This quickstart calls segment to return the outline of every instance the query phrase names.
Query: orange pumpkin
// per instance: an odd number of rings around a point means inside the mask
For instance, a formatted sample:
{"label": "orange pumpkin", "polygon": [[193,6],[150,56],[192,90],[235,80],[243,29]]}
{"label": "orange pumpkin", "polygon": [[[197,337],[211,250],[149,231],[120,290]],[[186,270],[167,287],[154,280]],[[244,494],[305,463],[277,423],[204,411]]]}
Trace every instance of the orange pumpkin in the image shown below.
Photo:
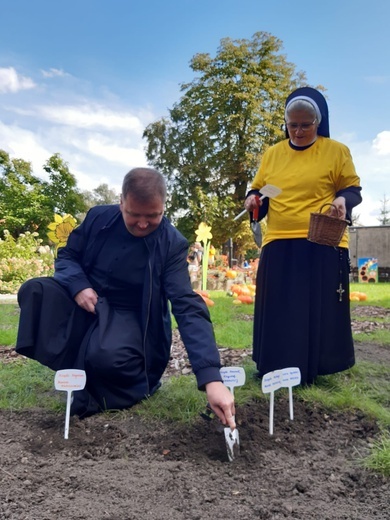
{"label": "orange pumpkin", "polygon": [[249,304],[253,303],[253,297],[249,295],[245,294],[240,294],[237,299],[241,301],[242,303]]}
{"label": "orange pumpkin", "polygon": [[207,297],[203,296],[202,296],[205,302],[208,307],[214,306],[214,301]]}
{"label": "orange pumpkin", "polygon": [[226,273],[226,277],[229,279],[235,279],[237,275],[237,271],[233,270],[227,270]]}

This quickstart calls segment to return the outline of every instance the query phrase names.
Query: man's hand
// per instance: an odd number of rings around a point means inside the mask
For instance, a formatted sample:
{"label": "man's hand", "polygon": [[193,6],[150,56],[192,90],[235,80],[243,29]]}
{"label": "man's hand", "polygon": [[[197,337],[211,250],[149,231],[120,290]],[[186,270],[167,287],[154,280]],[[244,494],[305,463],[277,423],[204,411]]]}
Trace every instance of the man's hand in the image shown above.
{"label": "man's hand", "polygon": [[86,288],[75,295],[74,299],[79,306],[88,312],[95,313],[95,307],[98,300],[98,296],[96,292],[91,288]]}
{"label": "man's hand", "polygon": [[208,401],[213,411],[224,425],[228,425],[233,430],[236,426],[234,418],[235,414],[234,398],[232,394],[226,386],[221,381],[217,381],[206,384],[206,392]]}

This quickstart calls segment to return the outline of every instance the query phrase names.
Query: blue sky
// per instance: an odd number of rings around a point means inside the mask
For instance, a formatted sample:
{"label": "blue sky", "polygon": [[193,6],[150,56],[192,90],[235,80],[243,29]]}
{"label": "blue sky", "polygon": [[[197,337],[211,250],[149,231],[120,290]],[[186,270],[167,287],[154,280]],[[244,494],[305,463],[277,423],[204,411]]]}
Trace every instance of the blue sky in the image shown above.
{"label": "blue sky", "polygon": [[0,0],[1,25],[0,38],[0,148],[6,150],[11,156],[31,161],[36,174],[44,178],[42,166],[53,153],[60,153],[78,179],[78,187],[90,190],[104,182],[119,191],[122,177],[131,167],[145,165],[143,130],[150,123],[166,115],[169,108],[180,99],[180,84],[195,78],[188,62],[197,53],[208,53],[214,57],[222,38],[250,39],[256,31],[267,31],[283,41],[283,52],[296,68],[305,72],[309,83],[326,87],[330,113],[331,136],[349,146],[362,182],[364,202],[355,210],[363,225],[378,225],[377,218],[384,194],[390,199],[390,0],[328,0],[323,2],[272,0],[164,0],[110,0],[68,0],[64,2],[49,0]]}

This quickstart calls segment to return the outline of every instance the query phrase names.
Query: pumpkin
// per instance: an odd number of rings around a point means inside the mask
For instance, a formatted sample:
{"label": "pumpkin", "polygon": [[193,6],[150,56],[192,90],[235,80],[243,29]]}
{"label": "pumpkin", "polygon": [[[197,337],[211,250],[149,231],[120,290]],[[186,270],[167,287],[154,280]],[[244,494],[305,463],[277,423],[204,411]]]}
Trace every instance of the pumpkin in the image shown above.
{"label": "pumpkin", "polygon": [[[350,293],[350,301],[365,301],[367,300],[367,296],[366,293],[361,292],[357,291],[354,291]],[[357,298],[357,300],[352,300],[352,298]]]}
{"label": "pumpkin", "polygon": [[234,299],[232,303],[235,305],[241,305],[242,303],[243,302],[238,299]]}
{"label": "pumpkin", "polygon": [[203,296],[202,296],[205,302],[208,307],[214,306],[214,301],[207,297]]}
{"label": "pumpkin", "polygon": [[242,303],[251,304],[253,303],[253,297],[249,295],[245,294],[240,294],[237,299],[241,301]]}
{"label": "pumpkin", "polygon": [[233,270],[227,270],[226,273],[226,277],[229,279],[235,279],[237,275],[237,271]]}

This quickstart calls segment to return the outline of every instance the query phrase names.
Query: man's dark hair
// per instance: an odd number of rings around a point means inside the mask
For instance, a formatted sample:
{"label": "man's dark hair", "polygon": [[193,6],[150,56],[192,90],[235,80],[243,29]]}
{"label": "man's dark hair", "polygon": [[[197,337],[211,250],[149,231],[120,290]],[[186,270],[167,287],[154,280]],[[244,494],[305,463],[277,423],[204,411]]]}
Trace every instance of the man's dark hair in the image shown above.
{"label": "man's dark hair", "polygon": [[160,172],[152,168],[141,167],[131,169],[125,176],[122,185],[122,198],[125,199],[129,194],[139,201],[146,203],[151,199],[159,196],[165,204],[166,198],[166,186],[164,178]]}

